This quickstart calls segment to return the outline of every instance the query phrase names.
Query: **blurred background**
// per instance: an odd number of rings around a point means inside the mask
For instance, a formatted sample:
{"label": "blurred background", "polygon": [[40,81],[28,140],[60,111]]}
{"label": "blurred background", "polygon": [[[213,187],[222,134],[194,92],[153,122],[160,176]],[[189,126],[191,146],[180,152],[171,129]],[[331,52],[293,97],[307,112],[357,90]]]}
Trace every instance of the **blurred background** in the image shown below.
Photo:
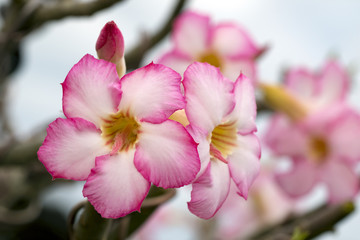
{"label": "blurred background", "polygon": [[[286,68],[303,66],[313,71],[320,69],[329,57],[335,57],[350,71],[352,78],[350,105],[360,111],[359,96],[360,44],[360,2],[356,0],[235,0],[214,1],[204,0],[189,0],[185,9],[192,9],[211,16],[212,22],[233,21],[243,26],[253,38],[258,45],[268,45],[269,49],[258,62],[258,75],[260,80],[267,82],[279,82]],[[100,31],[106,22],[114,20],[123,33],[126,49],[130,49],[141,41],[148,34],[155,32],[167,18],[176,1],[160,0],[145,1],[141,0],[127,0],[88,17],[70,17],[44,25],[25,39],[20,49],[21,61],[18,69],[10,77],[6,109],[14,132],[17,137],[24,140],[43,128],[57,117],[62,116],[62,90],[61,85],[70,69],[86,52],[96,56],[95,44]],[[58,184],[42,193],[41,201],[46,205],[51,206],[55,205],[65,217],[76,203],[82,200],[82,182],[72,184]],[[360,213],[357,211],[338,225],[335,232],[322,235],[319,239],[325,240],[336,239],[355,239],[359,234]],[[146,55],[143,65],[156,60],[161,54],[170,49],[169,36]],[[186,235],[175,234],[184,228],[180,227],[165,231],[160,235],[164,239],[171,234],[173,239],[195,239],[190,230]],[[314,206],[322,201],[323,195],[322,189],[316,189],[312,195],[304,200],[304,204]],[[179,194],[172,204],[189,215],[186,204],[187,194]],[[266,124],[266,115],[259,119],[259,137]],[[263,160],[269,156],[264,148]],[[0,0],[0,5],[7,4],[7,0]],[[359,196],[356,205],[360,204]]]}

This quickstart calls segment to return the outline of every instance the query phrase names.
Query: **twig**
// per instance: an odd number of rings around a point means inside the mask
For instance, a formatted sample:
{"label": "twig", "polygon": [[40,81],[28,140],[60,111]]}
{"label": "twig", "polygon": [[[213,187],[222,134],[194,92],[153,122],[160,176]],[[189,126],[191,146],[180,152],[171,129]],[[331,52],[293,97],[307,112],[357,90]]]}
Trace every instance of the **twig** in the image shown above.
{"label": "twig", "polygon": [[30,27],[38,27],[45,23],[50,21],[57,20],[70,16],[89,16],[99,11],[107,8],[115,4],[124,1],[122,0],[94,0],[92,1],[86,1],[88,2],[80,1],[59,1],[54,4],[50,3],[41,5],[33,17],[29,22]]}
{"label": "twig", "polygon": [[263,232],[257,234],[250,238],[252,240],[269,240],[292,239],[300,239],[295,236],[301,236],[301,239],[311,239],[325,232],[333,230],[335,225],[354,211],[355,205],[351,202],[341,204],[337,205],[323,205],[309,213],[299,216],[284,223],[280,225],[274,227]]}

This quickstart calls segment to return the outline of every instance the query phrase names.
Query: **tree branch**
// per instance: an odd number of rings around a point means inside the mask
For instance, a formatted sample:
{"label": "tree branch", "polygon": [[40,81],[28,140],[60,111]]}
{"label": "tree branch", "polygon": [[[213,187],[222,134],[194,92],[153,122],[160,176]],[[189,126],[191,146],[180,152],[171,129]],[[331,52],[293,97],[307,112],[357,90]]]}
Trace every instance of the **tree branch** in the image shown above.
{"label": "tree branch", "polygon": [[250,238],[252,240],[273,240],[292,239],[296,240],[311,239],[325,232],[334,230],[335,225],[343,219],[351,214],[355,209],[355,205],[351,202],[347,202],[342,204],[336,205],[323,205],[316,209],[310,212],[300,216],[291,219],[280,225],[275,226],[262,232],[255,235]]}
{"label": "tree branch", "polygon": [[99,11],[107,8],[115,4],[124,1],[122,0],[94,0],[89,2],[73,1],[59,1],[55,3],[57,4],[52,3],[44,4],[40,5],[38,9],[31,20],[29,21],[29,25],[36,28],[47,22],[64,18],[70,16],[89,16]]}

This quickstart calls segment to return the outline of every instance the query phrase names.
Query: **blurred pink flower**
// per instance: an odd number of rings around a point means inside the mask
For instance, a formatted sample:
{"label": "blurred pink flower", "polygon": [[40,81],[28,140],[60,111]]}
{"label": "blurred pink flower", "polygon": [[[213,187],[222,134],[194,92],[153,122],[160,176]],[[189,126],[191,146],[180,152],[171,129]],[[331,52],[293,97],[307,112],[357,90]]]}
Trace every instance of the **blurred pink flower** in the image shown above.
{"label": "blurred pink flower", "polygon": [[201,162],[201,169],[196,180],[192,185],[191,201],[187,204],[190,211],[201,218],[209,219],[216,213],[228,196],[231,181],[235,181],[240,196],[247,198],[248,190],[259,172],[260,144],[254,133],[257,129],[255,124],[256,112],[256,106],[253,86],[250,80],[242,74],[233,82],[223,77],[218,68],[206,63],[195,62],[187,68],[184,74],[184,84],[186,104],[185,111],[190,124],[187,128],[195,141],[199,143],[198,149]]}
{"label": "blurred pink flower", "polygon": [[329,60],[320,72],[316,73],[310,73],[307,69],[303,68],[292,69],[287,72],[285,79],[285,88],[307,107],[311,111],[326,107],[337,102],[342,102],[344,101],[350,85],[350,78],[345,69],[338,63],[334,60]]}
{"label": "blurred pink flower", "polygon": [[306,110],[304,117],[297,119],[290,119],[287,115],[277,114],[272,118],[265,140],[268,146],[278,155],[291,157],[292,165],[291,170],[277,175],[277,180],[281,187],[292,197],[299,197],[309,192],[319,182],[323,182],[327,186],[329,197],[329,202],[335,203],[351,199],[356,195],[359,189],[359,181],[354,169],[360,158],[360,143],[354,140],[360,136],[360,115],[346,105],[345,100],[349,85],[349,78],[344,69],[334,61],[329,61],[320,74],[311,74],[305,69],[290,70],[287,75],[285,82],[285,87]]}
{"label": "blurred pink flower", "polygon": [[259,175],[255,180],[248,197],[247,201],[238,198],[236,191],[236,188],[233,183],[228,197],[224,204],[217,214],[215,218],[216,225],[215,230],[218,239],[236,239],[246,237],[254,233],[258,230],[274,225],[282,221],[291,214],[295,207],[293,201],[284,194],[275,182],[270,169],[262,168],[262,169]]}
{"label": "blurred pink flower", "polygon": [[87,180],[82,193],[104,218],[117,218],[139,210],[142,202],[148,193],[151,183],[162,188],[177,188],[192,182],[200,168],[200,163],[197,151],[197,145],[182,125],[167,118],[175,111],[184,107],[185,102],[180,89],[181,78],[179,74],[163,65],[151,64],[127,74],[119,80],[114,64],[107,61],[96,59],[90,55],[86,55],[71,69],[63,84],[63,109],[66,119],[59,118],[50,124],[47,130],[47,136],[38,152],[39,159],[54,178],[63,178],[75,180]]}
{"label": "blurred pink flower", "polygon": [[174,44],[174,48],[160,59],[159,63],[166,65],[172,68],[182,74],[188,66],[195,61],[202,62],[206,62],[216,67],[219,67],[222,73],[231,80],[235,81],[241,72],[253,81],[256,81],[256,73],[255,60],[266,48],[259,48],[253,41],[247,32],[237,24],[228,22],[215,25],[210,24],[210,17],[195,12],[187,11],[181,15],[176,19],[171,37]]}
{"label": "blurred pink flower", "polygon": [[271,121],[265,140],[269,147],[278,155],[283,155],[290,156],[292,161],[292,166],[290,171],[277,174],[277,180],[281,187],[292,197],[298,197],[307,194],[317,183],[322,182],[327,186],[329,198],[329,202],[336,203],[351,199],[359,192],[359,180],[354,168],[360,159],[360,143],[354,140],[360,136],[360,115],[342,104],[339,104],[313,113],[301,121],[293,122],[282,115],[276,115]]}

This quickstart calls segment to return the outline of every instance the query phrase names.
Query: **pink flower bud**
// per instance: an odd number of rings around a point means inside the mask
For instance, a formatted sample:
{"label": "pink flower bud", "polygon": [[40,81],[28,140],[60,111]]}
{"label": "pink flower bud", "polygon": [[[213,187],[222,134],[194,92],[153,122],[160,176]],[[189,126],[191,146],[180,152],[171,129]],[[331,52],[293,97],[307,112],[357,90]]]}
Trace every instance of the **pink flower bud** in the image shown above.
{"label": "pink flower bud", "polygon": [[99,58],[113,63],[117,65],[118,74],[122,76],[125,72],[124,51],[124,40],[121,32],[117,26],[114,21],[111,21],[106,24],[101,31],[96,44],[96,50]]}

